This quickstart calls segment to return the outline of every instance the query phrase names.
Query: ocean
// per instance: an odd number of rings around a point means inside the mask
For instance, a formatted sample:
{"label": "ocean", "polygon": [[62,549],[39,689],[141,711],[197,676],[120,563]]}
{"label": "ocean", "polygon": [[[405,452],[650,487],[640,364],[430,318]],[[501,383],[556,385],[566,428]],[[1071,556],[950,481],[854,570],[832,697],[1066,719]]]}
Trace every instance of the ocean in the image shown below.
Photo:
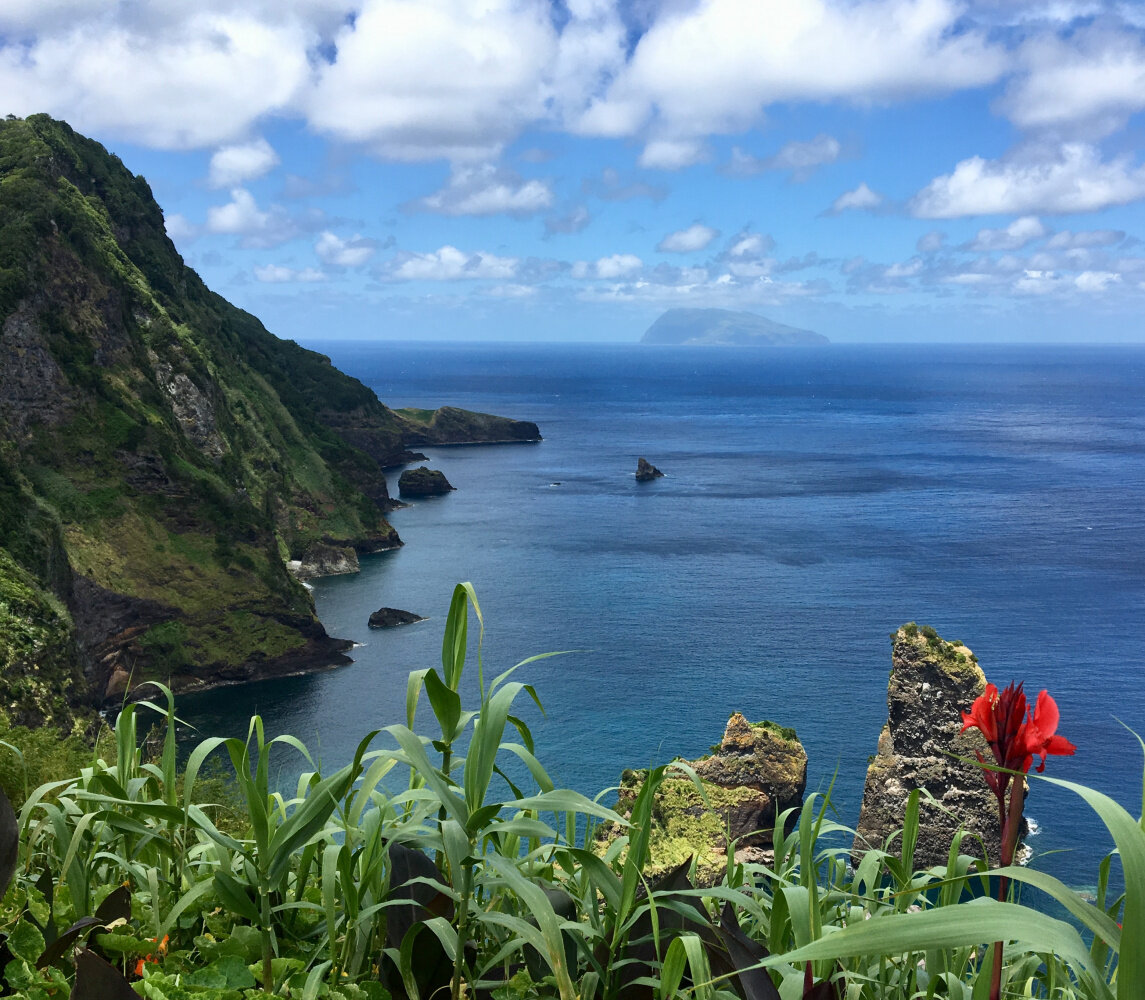
{"label": "ocean", "polygon": [[[794,727],[809,754],[808,791],[825,791],[831,779],[838,820],[856,823],[866,767],[885,719],[891,631],[912,620],[967,643],[994,684],[1023,680],[1031,696],[1046,687],[1062,709],[1059,731],[1079,747],[1075,757],[1050,759],[1046,774],[1093,785],[1140,814],[1143,764],[1141,747],[1126,726],[1145,732],[1142,632],[1145,616],[1145,347],[870,345],[727,349],[585,344],[437,344],[316,342],[311,344],[394,406],[456,406],[538,422],[545,441],[535,444],[424,449],[457,492],[416,503],[391,515],[405,547],[364,559],[361,574],[314,581],[315,606],[329,633],[359,641],[351,667],[186,698],[181,712],[206,735],[245,735],[248,715],[260,712],[269,732],[297,734],[329,767],[346,762],[364,733],[404,719],[407,671],[439,664],[442,630],[454,583],[473,582],[485,617],[484,669],[487,679],[534,653],[570,651],[520,668],[518,677],[536,686],[544,716],[526,698],[518,704],[553,780],[591,795],[616,783],[621,770],[706,753],[734,710]],[[1092,884],[1109,839],[1080,798],[1036,781],[1026,808],[1040,830],[1030,841],[1042,867],[1074,885]],[[414,611],[430,620],[384,632],[368,630],[368,614],[383,605]],[[665,472],[665,478],[638,484],[632,474],[641,455]],[[297,773],[303,764],[284,750],[281,774]]]}

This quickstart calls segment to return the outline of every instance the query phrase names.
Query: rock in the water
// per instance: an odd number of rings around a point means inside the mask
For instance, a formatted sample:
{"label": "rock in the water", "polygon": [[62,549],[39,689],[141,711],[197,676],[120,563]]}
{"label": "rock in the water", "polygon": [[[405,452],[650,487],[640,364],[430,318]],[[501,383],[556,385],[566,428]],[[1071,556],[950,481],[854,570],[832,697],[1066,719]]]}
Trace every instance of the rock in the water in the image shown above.
{"label": "rock in the water", "polygon": [[288,567],[298,579],[309,579],[326,576],[358,573],[360,569],[357,553],[354,548],[321,542],[315,542],[310,545],[297,563],[288,563]]}
{"label": "rock in the water", "polygon": [[[889,718],[879,737],[878,752],[869,765],[853,854],[858,858],[868,847],[882,847],[887,838],[902,826],[907,798],[914,788],[926,789],[939,805],[922,798],[920,806],[920,830],[914,857],[914,868],[946,864],[953,835],[961,827],[982,839],[991,862],[999,863],[1000,851],[997,804],[978,767],[960,762],[953,757],[970,758],[988,748],[976,729],[961,733],[961,715],[985,689],[986,679],[974,656],[965,645],[943,641],[933,629],[909,623],[894,633],[888,696]],[[975,853],[978,845],[968,839],[964,853]]]}
{"label": "rock in the water", "polygon": [[420,497],[444,495],[454,489],[441,471],[422,466],[417,469],[403,471],[399,479],[399,494],[404,497]]}
{"label": "rock in the water", "polygon": [[659,469],[651,464],[645,458],[640,457],[635,475],[636,481],[648,481],[665,475]]}
{"label": "rock in the water", "polygon": [[398,609],[383,607],[370,615],[368,622],[369,627],[379,629],[390,628],[425,620],[425,618],[410,612]]}
{"label": "rock in the water", "polygon": [[[706,808],[690,777],[669,776],[661,785],[654,808],[648,876],[659,875],[695,855],[697,863],[696,878],[702,885],[718,882],[726,865],[726,851],[729,837],[736,842],[736,860],[767,861],[777,815],[801,803],[806,784],[807,756],[794,731],[769,722],[749,723],[738,711],[730,717],[722,741],[709,756],[690,762],[702,783],[712,809]],[[624,771],[616,809],[624,816],[630,811],[647,771]],[[602,844],[624,831],[605,829]]]}

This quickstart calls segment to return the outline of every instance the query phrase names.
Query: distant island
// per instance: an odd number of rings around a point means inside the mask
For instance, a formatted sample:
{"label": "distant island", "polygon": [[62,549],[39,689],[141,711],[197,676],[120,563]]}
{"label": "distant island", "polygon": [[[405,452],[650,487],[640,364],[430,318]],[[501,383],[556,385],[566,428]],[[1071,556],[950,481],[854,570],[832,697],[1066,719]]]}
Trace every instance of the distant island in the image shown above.
{"label": "distant island", "polygon": [[676,345],[765,345],[820,344],[829,343],[828,338],[817,333],[784,325],[752,313],[711,308],[677,308],[666,311],[650,326],[641,339],[641,343]]}

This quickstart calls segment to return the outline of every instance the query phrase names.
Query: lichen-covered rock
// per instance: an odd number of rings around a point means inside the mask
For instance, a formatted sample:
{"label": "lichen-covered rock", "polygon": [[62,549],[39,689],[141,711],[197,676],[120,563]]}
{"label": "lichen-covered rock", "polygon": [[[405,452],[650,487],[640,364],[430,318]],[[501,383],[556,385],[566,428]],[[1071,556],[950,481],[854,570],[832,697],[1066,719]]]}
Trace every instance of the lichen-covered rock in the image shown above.
{"label": "lichen-covered rock", "polygon": [[868,769],[854,852],[857,857],[869,847],[881,847],[889,836],[902,826],[907,798],[914,788],[925,789],[936,801],[921,800],[919,837],[914,856],[915,867],[946,864],[953,835],[961,827],[982,838],[991,861],[1000,858],[997,805],[979,769],[954,758],[973,758],[976,751],[986,751],[985,743],[976,729],[962,733],[961,715],[985,689],[986,679],[972,652],[960,642],[944,642],[933,629],[909,623],[894,633],[888,696],[888,720],[879,737],[877,753]]}
{"label": "lichen-covered rock", "polygon": [[399,479],[399,492],[402,497],[423,497],[444,495],[455,489],[448,481],[441,471],[422,466],[417,469],[403,471]]}
{"label": "lichen-covered rock", "polygon": [[660,469],[649,463],[645,458],[640,457],[635,475],[636,481],[648,481],[665,476]]}
{"label": "lichen-covered rock", "polygon": [[[706,806],[694,783],[688,777],[670,776],[661,785],[653,810],[653,828],[650,840],[650,861],[645,873],[651,877],[664,873],[692,856],[696,857],[696,878],[701,885],[718,883],[726,867],[728,843],[735,842],[735,860],[768,861],[776,819],[786,809],[800,805],[806,785],[806,754],[794,731],[768,722],[750,723],[738,711],[730,717],[723,739],[712,754],[690,763],[700,780],[710,807]],[[616,811],[628,816],[647,771],[626,771],[622,776]],[[621,829],[604,829],[601,844],[623,833]]]}

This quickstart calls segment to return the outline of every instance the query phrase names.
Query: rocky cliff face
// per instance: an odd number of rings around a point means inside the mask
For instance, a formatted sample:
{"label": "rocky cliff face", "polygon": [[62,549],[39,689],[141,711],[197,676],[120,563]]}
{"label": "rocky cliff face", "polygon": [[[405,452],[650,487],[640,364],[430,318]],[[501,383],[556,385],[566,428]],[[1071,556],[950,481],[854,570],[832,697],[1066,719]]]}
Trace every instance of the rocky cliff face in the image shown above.
{"label": "rocky cliff face", "polygon": [[[738,711],[730,717],[722,740],[710,755],[689,763],[700,778],[710,809],[689,777],[671,777],[664,780],[654,805],[649,874],[653,876],[668,871],[693,855],[696,859],[698,881],[703,884],[717,883],[726,867],[728,843],[734,840],[736,861],[769,862],[774,828],[779,814],[801,804],[806,784],[807,756],[794,731],[768,722],[750,723]],[[627,816],[647,772],[627,771],[623,774],[616,810]],[[618,835],[620,830],[605,830],[605,839]]]}
{"label": "rocky cliff face", "polygon": [[[914,788],[923,789],[933,798],[921,800],[919,838],[915,853],[915,867],[946,864],[953,835],[960,827],[981,838],[992,861],[1000,857],[997,805],[977,766],[960,763],[956,757],[973,759],[975,751],[987,750],[977,730],[961,733],[961,715],[985,689],[986,680],[972,652],[960,643],[945,642],[930,628],[910,624],[899,629],[893,637],[892,666],[888,687],[888,720],[879,737],[878,750],[868,769],[854,852],[858,856],[868,847],[881,847],[888,837],[902,826],[907,797]],[[977,846],[968,843],[966,853],[976,853]]]}
{"label": "rocky cliff face", "polygon": [[[410,421],[384,406],[366,386],[336,370],[326,357],[270,335],[258,320],[209,291],[174,250],[147,184],[99,145],[44,115],[0,121],[0,556],[0,586],[26,595],[14,604],[43,625],[51,618],[63,659],[71,657],[69,697],[98,701],[152,676],[183,687],[277,675],[340,660],[347,643],[325,635],[307,592],[288,572],[285,564],[329,547],[346,550],[344,561],[402,543],[383,515],[392,505],[382,468],[405,458]],[[32,673],[39,660],[35,642],[0,638],[0,658],[10,666],[0,681],[3,704],[23,699],[12,678]],[[481,418],[469,430],[494,427],[497,418]]]}

